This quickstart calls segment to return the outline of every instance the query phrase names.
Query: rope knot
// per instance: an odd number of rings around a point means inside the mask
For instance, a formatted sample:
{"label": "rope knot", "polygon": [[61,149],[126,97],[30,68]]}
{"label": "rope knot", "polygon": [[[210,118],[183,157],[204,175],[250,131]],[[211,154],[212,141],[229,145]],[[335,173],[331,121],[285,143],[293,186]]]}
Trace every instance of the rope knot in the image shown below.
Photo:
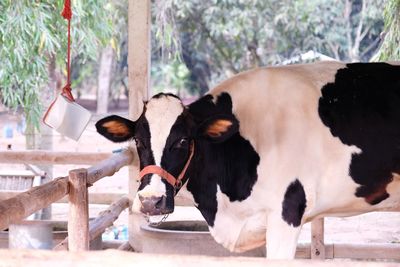
{"label": "rope knot", "polygon": [[71,84],[67,83],[69,84],[66,84],[62,90],[62,95],[68,99],[73,102],[75,101],[71,91]]}
{"label": "rope knot", "polygon": [[72,0],[65,0],[64,5],[64,6],[63,10],[61,14],[65,19],[70,20],[71,20],[72,16],[71,1]]}

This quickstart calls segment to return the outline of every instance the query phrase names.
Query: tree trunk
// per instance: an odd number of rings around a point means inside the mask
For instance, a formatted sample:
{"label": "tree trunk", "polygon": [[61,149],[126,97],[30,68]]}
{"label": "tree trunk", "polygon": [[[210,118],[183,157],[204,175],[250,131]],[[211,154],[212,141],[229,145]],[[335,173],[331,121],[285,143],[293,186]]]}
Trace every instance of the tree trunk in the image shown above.
{"label": "tree trunk", "polygon": [[[50,55],[48,58],[49,62],[48,67],[49,78],[49,82],[47,86],[43,87],[40,94],[40,101],[46,110],[54,99],[57,91],[57,81],[56,68],[55,55]],[[42,122],[40,122],[40,132],[37,138],[36,149],[43,150],[53,150],[53,130]],[[53,176],[53,169],[52,165],[38,165],[39,168],[46,173],[46,176],[42,179],[41,183],[46,183],[51,181]],[[36,214],[35,218],[44,220],[51,219],[51,204],[49,207],[45,208]]]}
{"label": "tree trunk", "polygon": [[26,150],[31,150],[35,149],[35,129],[34,125],[33,125],[29,123],[26,124],[25,135],[25,144]]}
{"label": "tree trunk", "polygon": [[112,66],[113,60],[113,50],[111,46],[108,46],[102,50],[100,63],[98,79],[97,96],[97,114],[103,114],[107,113],[108,109],[109,95],[111,79]]}
{"label": "tree trunk", "polygon": [[183,34],[181,38],[182,40],[182,55],[183,61],[186,66],[190,72],[190,76],[189,78],[191,82],[193,87],[198,89],[197,94],[201,96],[207,93],[209,89],[209,82],[211,78],[210,66],[206,60],[201,58],[193,49],[192,38],[191,34]]}

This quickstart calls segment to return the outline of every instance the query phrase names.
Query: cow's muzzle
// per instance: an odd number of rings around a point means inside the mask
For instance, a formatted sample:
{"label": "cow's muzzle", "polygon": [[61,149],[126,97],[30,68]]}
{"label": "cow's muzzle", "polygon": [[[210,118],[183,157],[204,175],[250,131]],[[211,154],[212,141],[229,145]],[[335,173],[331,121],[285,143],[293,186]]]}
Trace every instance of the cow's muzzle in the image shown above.
{"label": "cow's muzzle", "polygon": [[169,208],[167,204],[167,198],[166,196],[156,197],[155,196],[149,197],[145,197],[139,196],[139,199],[141,203],[141,206],[140,211],[144,214],[149,215],[147,216],[162,215],[168,214],[173,212],[173,209]]}

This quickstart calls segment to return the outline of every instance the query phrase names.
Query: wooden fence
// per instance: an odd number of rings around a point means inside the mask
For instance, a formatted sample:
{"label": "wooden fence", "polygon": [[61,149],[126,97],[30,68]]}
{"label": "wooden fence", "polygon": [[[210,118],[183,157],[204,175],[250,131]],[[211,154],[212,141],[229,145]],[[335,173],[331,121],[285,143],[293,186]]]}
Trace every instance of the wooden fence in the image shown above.
{"label": "wooden fence", "polygon": [[[88,210],[88,186],[93,185],[97,181],[104,177],[112,175],[124,166],[129,165],[133,159],[133,154],[128,148],[120,153],[115,154],[95,165],[86,169],[78,169],[69,171],[69,176],[57,178],[50,182],[40,186],[34,187],[27,191],[17,194],[0,202],[0,230],[6,229],[10,224],[17,223],[37,211],[44,208],[68,195],[69,199],[70,211],[68,217],[68,240],[64,240],[61,244],[57,246],[57,249],[66,249],[67,244],[70,251],[81,251],[89,249],[89,242],[97,237],[109,226],[116,220],[121,212],[129,206],[129,198],[123,197],[115,202],[104,212],[89,225]],[[69,156],[63,157],[68,153],[55,153],[29,152],[25,154],[21,152],[7,152],[0,153],[0,162],[9,162],[7,156],[11,156],[15,161],[11,163],[26,163],[31,160],[33,161],[43,159],[44,162],[68,163],[64,160],[72,158]],[[83,164],[105,157],[105,154],[98,157],[94,155],[84,154],[79,163]]]}
{"label": "wooden fence", "polygon": [[97,163],[108,158],[113,154],[108,153],[74,152],[58,152],[54,151],[32,150],[27,151],[4,151],[0,152],[0,163],[20,164],[38,164],[40,165],[51,164],[53,165],[60,164],[89,165]]}
{"label": "wooden fence", "polygon": [[[109,226],[115,221],[121,212],[129,206],[129,199],[120,194],[94,194],[88,195],[87,188],[100,179],[112,175],[124,166],[129,165],[133,160],[133,153],[129,150],[125,150],[120,153],[110,154],[81,153],[47,152],[38,151],[18,152],[12,151],[0,152],[0,163],[39,163],[44,162],[54,164],[86,164],[93,163],[98,160],[104,160],[88,169],[79,169],[70,171],[69,176],[57,178],[50,182],[21,193],[12,191],[0,193],[0,229],[6,229],[9,224],[16,223],[33,213],[55,202],[66,202],[69,195],[70,212],[69,216],[68,237],[53,249],[58,250],[68,250],[77,252],[88,250],[90,241],[95,240]],[[312,236],[310,245],[299,245],[296,254],[297,258],[325,259],[342,258],[371,259],[383,259],[400,260],[400,245],[393,244],[324,244],[324,219],[319,219],[312,222]],[[88,218],[88,196],[92,199],[92,203],[113,204],[97,218],[89,223]],[[176,202],[180,206],[192,205],[183,198],[178,198]],[[77,254],[65,257],[62,266],[69,266],[69,259],[73,259]],[[128,242],[120,246],[121,249],[127,250],[131,249]],[[121,265],[129,264],[129,260],[121,259]],[[27,252],[27,258],[36,257]],[[84,254],[90,262],[92,256]],[[10,252],[11,258],[14,258],[14,252]],[[124,258],[131,258],[124,254]],[[214,261],[210,260],[211,266]]]}

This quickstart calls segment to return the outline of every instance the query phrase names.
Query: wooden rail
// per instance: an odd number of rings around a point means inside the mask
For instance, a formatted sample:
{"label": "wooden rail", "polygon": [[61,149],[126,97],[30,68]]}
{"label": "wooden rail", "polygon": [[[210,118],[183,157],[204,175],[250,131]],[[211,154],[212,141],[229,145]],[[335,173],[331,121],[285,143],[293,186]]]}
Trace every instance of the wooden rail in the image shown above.
{"label": "wooden rail", "polygon": [[7,228],[9,224],[18,222],[37,211],[44,208],[48,206],[52,203],[68,194],[69,188],[68,181],[67,177],[62,177],[54,180],[50,182],[40,186],[31,188],[31,189],[16,196],[0,202],[0,230],[3,230]]}
{"label": "wooden rail", "polygon": [[321,260],[330,259],[342,259],[375,260],[379,259],[384,260],[400,261],[400,255],[399,251],[400,249],[398,244],[384,243],[356,244],[347,244],[336,243],[332,244],[326,244],[321,248],[320,252],[324,253],[324,258],[317,258],[312,254],[314,253],[312,244],[298,244],[296,252],[296,259],[317,259]]}
{"label": "wooden rail", "polygon": [[[6,200],[0,202],[0,230],[3,230],[7,228],[9,224],[18,222],[37,211],[44,208],[68,194],[69,190],[68,177],[61,177],[43,185],[31,188],[31,189]],[[87,181],[88,185],[92,185],[95,182],[104,177],[112,175],[124,166],[129,165],[133,159],[133,153],[129,150],[124,150],[123,152],[116,154],[94,166],[87,169]]]}
{"label": "wooden rail", "polygon": [[[100,213],[94,220],[89,222],[89,232],[88,236],[90,241],[95,239],[102,234],[107,227],[111,226],[121,213],[124,210],[129,207],[129,200],[127,197],[123,197],[117,201],[113,203],[105,210]],[[53,250],[68,250],[68,237],[59,244]]]}
{"label": "wooden rail", "polygon": [[91,167],[87,168],[88,174],[87,181],[89,185],[93,185],[98,180],[107,176],[111,176],[124,166],[130,165],[133,160],[133,153],[130,149],[126,149],[120,153],[113,154],[112,156]]}
{"label": "wooden rail", "polygon": [[48,164],[56,165],[58,164],[63,165],[67,164],[80,165],[88,165],[95,164],[110,157],[113,154],[109,153],[100,153],[78,152],[57,152],[53,151],[33,150],[27,151],[0,151],[0,163],[21,164],[39,164],[43,165]]}
{"label": "wooden rail", "polygon": [[[109,205],[122,197],[127,194],[119,193],[89,193],[89,203],[92,204],[100,204]],[[0,201],[2,201],[16,196],[22,193],[19,191],[7,190],[9,191],[0,191]],[[68,203],[68,197],[66,196],[54,202],[55,203]]]}
{"label": "wooden rail", "polygon": [[27,266],[32,267],[86,267],[109,266],[129,267],[134,266],[153,266],[176,267],[201,267],[205,266],[210,267],[241,267],[245,266],[254,267],[283,267],[297,267],[301,266],[316,267],[395,267],[399,267],[398,263],[376,262],[361,262],[344,260],[326,261],[292,260],[287,261],[281,260],[267,260],[263,258],[229,257],[215,257],[179,255],[163,255],[136,253],[114,250],[82,252],[73,252],[36,250],[32,251],[26,250],[0,250],[0,266],[5,267],[23,267]]}
{"label": "wooden rail", "polygon": [[118,250],[127,251],[134,251],[129,242],[130,241],[128,241],[124,243],[118,247]]}

